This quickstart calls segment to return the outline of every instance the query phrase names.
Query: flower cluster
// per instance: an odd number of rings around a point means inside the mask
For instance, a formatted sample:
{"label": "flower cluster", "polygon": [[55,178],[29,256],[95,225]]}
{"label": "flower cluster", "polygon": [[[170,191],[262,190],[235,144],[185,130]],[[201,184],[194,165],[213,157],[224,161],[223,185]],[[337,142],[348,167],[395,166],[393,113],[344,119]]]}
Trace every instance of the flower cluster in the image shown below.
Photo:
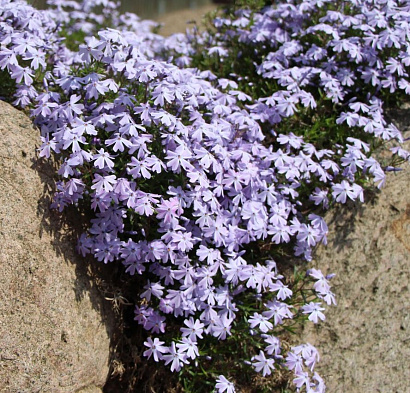
{"label": "flower cluster", "polygon": [[[362,177],[363,172],[371,175],[380,188],[385,184],[385,172],[391,169],[391,165],[382,165],[369,155],[369,143],[391,141],[404,142],[401,133],[394,125],[386,121],[383,111],[384,99],[403,97],[409,94],[408,69],[410,65],[408,12],[410,7],[407,1],[291,1],[280,3],[256,14],[242,9],[232,17],[217,17],[213,22],[214,34],[201,36],[195,35],[186,37],[189,61],[197,64],[199,56],[203,62],[205,53],[207,65],[211,65],[216,73],[227,64],[225,75],[238,83],[243,90],[249,90],[255,101],[249,108],[261,121],[277,130],[287,130],[290,125],[313,138],[318,129],[303,129],[306,121],[310,127],[320,124],[318,120],[322,115],[327,121],[322,125],[329,129],[324,133],[331,143],[332,128],[340,135],[340,124],[346,132],[343,139],[336,140],[340,146],[327,145],[336,153],[341,153],[341,169],[348,182],[335,182],[330,190],[336,201],[344,203],[347,198],[362,198],[360,190],[354,184],[356,174]],[[409,153],[395,145],[391,150],[398,160],[409,160]],[[232,73],[232,68],[240,70],[250,57],[252,62],[248,68],[252,73]],[[316,190],[321,195],[315,199],[326,207],[328,203],[324,190]],[[265,84],[272,88],[262,92],[259,87]],[[198,43],[207,49],[200,51],[196,50]],[[290,121],[296,115],[298,122]],[[174,50],[178,54],[179,44]],[[186,51],[180,55],[186,58]]]}
{"label": "flower cluster", "polygon": [[[41,132],[40,158],[55,156],[59,160],[58,181],[53,207],[63,210],[67,205],[82,203],[95,213],[88,232],[79,238],[79,253],[90,254],[103,263],[120,262],[127,274],[145,278],[135,310],[135,321],[151,334],[145,343],[144,356],[163,362],[174,372],[206,358],[206,341],[225,341],[243,331],[252,337],[256,346],[247,363],[265,377],[281,366],[295,373],[294,385],[309,392],[325,392],[324,382],[313,369],[319,358],[316,349],[307,343],[285,351],[276,332],[291,321],[306,319],[316,323],[325,318],[323,304],[336,304],[327,276],[317,269],[310,269],[299,288],[280,273],[280,254],[295,255],[311,261],[314,248],[320,243],[326,244],[327,226],[318,205],[327,208],[332,204],[363,199],[363,181],[368,173],[382,186],[386,173],[371,153],[371,138],[402,141],[399,130],[384,120],[380,90],[394,92],[397,87],[408,94],[408,27],[405,23],[407,8],[393,2],[345,1],[352,11],[348,14],[332,10],[327,1],[287,2],[253,15],[243,10],[233,18],[215,18],[217,33],[195,38],[209,47],[209,56],[229,56],[228,40],[235,39],[245,48],[255,46],[256,62],[254,72],[271,90],[268,97],[256,93],[249,78],[234,73],[229,78],[210,71],[187,67],[195,59],[193,35],[178,35],[165,39],[150,32],[151,24],[129,14],[121,16],[113,12],[115,4],[102,0],[88,0],[81,3],[53,0],[51,11],[37,11],[21,1],[0,0],[0,65],[17,84],[15,105],[32,106],[32,115]],[[335,110],[337,129],[349,130],[336,146],[315,143],[316,139],[299,133],[291,119],[313,119],[321,104],[320,98]],[[220,374],[215,388],[220,392],[234,392],[233,384]],[[87,35],[70,50],[61,37],[72,37],[79,32]],[[324,14],[319,25],[309,24],[311,13]],[[393,152],[406,160],[410,154],[397,146]],[[397,39],[383,38],[387,28],[399,35]],[[101,15],[91,12],[94,6],[103,6]],[[96,30],[109,20],[112,26]],[[314,39],[318,33],[332,39]],[[358,80],[367,90],[359,92]],[[172,324],[173,337],[166,333]]]}
{"label": "flower cluster", "polygon": [[38,94],[35,84],[43,83],[47,86],[47,77],[40,81],[39,74],[45,74],[47,67],[47,62],[57,62],[57,59],[64,59],[64,48],[61,44],[61,40],[57,34],[58,26],[56,21],[46,12],[38,11],[24,3],[2,0],[0,4],[0,64],[1,70],[6,72],[15,83],[15,97],[14,105],[24,107],[35,100]]}

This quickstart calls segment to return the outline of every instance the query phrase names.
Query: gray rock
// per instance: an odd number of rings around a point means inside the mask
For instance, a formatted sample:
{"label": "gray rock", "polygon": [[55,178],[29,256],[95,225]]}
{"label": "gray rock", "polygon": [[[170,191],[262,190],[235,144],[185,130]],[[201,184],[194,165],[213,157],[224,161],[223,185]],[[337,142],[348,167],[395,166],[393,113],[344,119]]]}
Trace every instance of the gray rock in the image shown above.
{"label": "gray rock", "polygon": [[[336,273],[333,283],[338,305],[329,309],[327,313],[327,321],[314,327],[306,327],[304,342],[309,342],[317,347],[322,356],[317,371],[324,377],[329,393],[405,393],[410,391],[410,293],[409,289],[410,273],[410,166],[405,164],[405,171],[388,175],[386,186],[373,201],[360,207],[341,209],[331,213],[327,219],[333,223],[329,226],[329,245],[319,249],[312,264],[327,273]],[[397,120],[406,120],[398,114]],[[410,124],[407,113],[407,125]],[[407,130],[406,137],[410,136]]]}
{"label": "gray rock", "polygon": [[49,192],[52,188],[54,171],[51,165],[36,159],[36,147],[39,143],[39,133],[34,130],[28,117],[5,103],[0,101],[0,229],[0,392],[12,393],[17,392],[100,392],[109,372],[110,318],[104,309],[105,303],[92,280],[85,261],[75,253],[75,240],[57,212],[49,212]]}

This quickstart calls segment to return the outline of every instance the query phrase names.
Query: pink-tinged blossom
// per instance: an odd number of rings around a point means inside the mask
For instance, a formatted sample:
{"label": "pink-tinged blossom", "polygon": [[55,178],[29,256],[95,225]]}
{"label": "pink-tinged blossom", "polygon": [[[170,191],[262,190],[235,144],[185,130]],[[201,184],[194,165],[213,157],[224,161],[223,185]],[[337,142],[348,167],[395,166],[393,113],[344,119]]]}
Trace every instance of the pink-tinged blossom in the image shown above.
{"label": "pink-tinged blossom", "polygon": [[183,210],[178,199],[174,197],[167,200],[162,200],[162,202],[157,205],[157,218],[163,220],[164,224],[169,224],[175,226],[178,222],[178,217],[183,214]]}

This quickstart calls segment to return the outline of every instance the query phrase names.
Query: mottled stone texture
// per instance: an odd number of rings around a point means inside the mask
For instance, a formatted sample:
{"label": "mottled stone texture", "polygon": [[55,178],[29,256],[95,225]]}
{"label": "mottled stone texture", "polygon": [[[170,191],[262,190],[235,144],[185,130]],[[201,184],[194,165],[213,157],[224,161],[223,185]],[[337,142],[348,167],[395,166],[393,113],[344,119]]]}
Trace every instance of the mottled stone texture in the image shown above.
{"label": "mottled stone texture", "polygon": [[0,253],[0,392],[15,393],[32,392],[100,392],[108,375],[109,339],[110,324],[104,309],[104,302],[89,276],[85,262],[75,252],[75,240],[57,212],[49,212],[49,193],[52,188],[54,171],[50,164],[36,158],[36,146],[39,140],[39,133],[34,130],[28,117],[5,103],[0,101]]}
{"label": "mottled stone texture", "polygon": [[[332,213],[328,218],[331,222],[329,234],[329,245],[319,249],[312,266],[318,267],[327,273],[332,272],[337,274],[333,280],[334,290],[337,295],[338,305],[327,312],[327,322],[306,330],[305,340],[317,346],[322,356],[318,369],[325,379],[330,393],[406,393],[410,391],[410,294],[409,290],[410,280],[410,166],[404,165],[405,171],[388,176],[386,186],[375,199],[360,207],[349,207]],[[409,119],[410,113],[402,111],[396,118],[405,130],[403,120]],[[407,130],[406,137],[410,136]]]}
{"label": "mottled stone texture", "polygon": [[162,26],[158,33],[164,36],[169,36],[176,33],[185,33],[187,29],[191,29],[195,26],[201,30],[203,29],[202,21],[205,15],[216,10],[217,8],[216,4],[211,3],[198,8],[192,9],[187,9],[170,12],[163,14],[156,19]]}

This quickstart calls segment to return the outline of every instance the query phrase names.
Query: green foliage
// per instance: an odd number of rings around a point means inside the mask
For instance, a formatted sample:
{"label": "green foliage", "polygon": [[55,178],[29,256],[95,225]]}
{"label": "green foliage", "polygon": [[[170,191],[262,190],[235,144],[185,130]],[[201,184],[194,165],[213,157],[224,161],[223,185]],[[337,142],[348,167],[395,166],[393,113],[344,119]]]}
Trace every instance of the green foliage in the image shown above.
{"label": "green foliage", "polygon": [[73,51],[78,51],[79,47],[80,44],[84,43],[84,39],[88,36],[85,32],[79,30],[72,32],[66,27],[64,27],[61,31],[60,35],[65,39],[65,44],[67,48]]}
{"label": "green foliage", "polygon": [[6,70],[0,70],[0,99],[1,99],[7,102],[12,102],[14,93],[15,93],[16,85],[15,81],[11,78],[9,72]]}
{"label": "green foliage", "polygon": [[274,0],[234,0],[234,7],[237,8],[250,8],[248,9],[258,10],[266,6],[274,4]]}

